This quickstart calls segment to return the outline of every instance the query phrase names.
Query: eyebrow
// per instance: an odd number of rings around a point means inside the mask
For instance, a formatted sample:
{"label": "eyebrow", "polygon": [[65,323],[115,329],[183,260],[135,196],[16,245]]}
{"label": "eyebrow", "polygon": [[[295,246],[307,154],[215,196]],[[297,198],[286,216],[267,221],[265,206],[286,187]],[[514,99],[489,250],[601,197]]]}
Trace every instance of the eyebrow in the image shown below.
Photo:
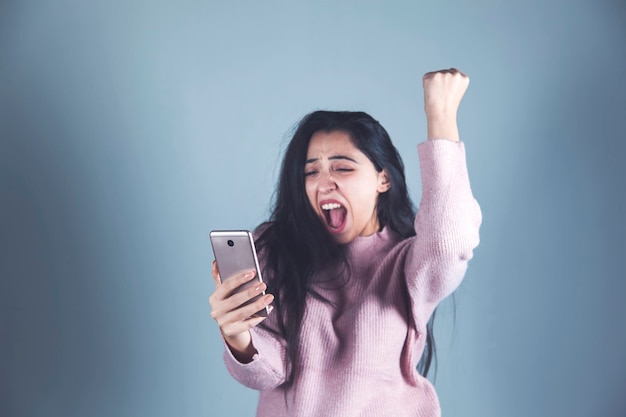
{"label": "eyebrow", "polygon": [[[332,156],[327,159],[332,160],[347,160],[357,164],[359,164],[360,163],[356,160],[347,156],[343,155],[335,155],[337,156]],[[314,158],[306,160],[305,164],[313,163],[319,160],[319,158]]]}

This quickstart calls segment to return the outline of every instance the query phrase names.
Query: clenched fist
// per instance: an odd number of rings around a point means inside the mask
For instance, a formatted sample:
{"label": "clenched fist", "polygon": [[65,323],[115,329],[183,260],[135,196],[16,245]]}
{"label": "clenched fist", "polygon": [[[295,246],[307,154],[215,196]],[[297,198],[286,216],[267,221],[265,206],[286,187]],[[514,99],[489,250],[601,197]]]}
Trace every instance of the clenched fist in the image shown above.
{"label": "clenched fist", "polygon": [[428,140],[439,139],[446,139],[458,142],[459,138],[457,123],[457,111],[464,94],[469,85],[469,78],[459,70],[452,68],[447,70],[443,70],[426,73],[423,78],[424,98],[424,109],[427,117],[428,135]]}

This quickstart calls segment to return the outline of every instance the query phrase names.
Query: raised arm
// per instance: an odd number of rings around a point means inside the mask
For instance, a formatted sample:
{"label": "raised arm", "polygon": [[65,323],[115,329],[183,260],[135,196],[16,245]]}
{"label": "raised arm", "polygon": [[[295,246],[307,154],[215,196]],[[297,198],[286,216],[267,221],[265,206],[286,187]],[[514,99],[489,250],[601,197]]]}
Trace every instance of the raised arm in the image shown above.
{"label": "raised arm", "polygon": [[456,117],[460,102],[469,84],[469,77],[455,69],[427,73],[423,78],[425,110],[428,126],[428,141],[419,145],[420,164],[422,176],[422,198],[415,222],[416,237],[404,268],[414,308],[430,310],[459,285],[465,273],[469,259],[473,256],[473,249],[478,245],[481,214],[480,209],[471,191],[467,170],[464,144],[460,143]]}

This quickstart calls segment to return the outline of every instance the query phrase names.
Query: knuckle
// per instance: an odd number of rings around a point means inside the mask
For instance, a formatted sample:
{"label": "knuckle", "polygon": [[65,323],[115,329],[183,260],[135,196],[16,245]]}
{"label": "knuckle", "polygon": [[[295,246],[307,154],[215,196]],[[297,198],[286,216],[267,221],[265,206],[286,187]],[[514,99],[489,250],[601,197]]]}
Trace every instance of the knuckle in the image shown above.
{"label": "knuckle", "polygon": [[245,282],[249,280],[250,276],[249,277],[248,273],[242,273],[235,276],[228,280],[229,281],[234,285],[240,285]]}
{"label": "knuckle", "polygon": [[251,298],[257,295],[262,293],[266,288],[265,284],[262,283],[254,286],[248,290],[248,296]]}
{"label": "knuckle", "polygon": [[236,293],[232,295],[225,300],[227,305],[229,309],[233,309],[237,307],[237,306],[241,304],[239,300],[240,296],[240,295]]}
{"label": "knuckle", "polygon": [[268,299],[268,297],[261,297],[257,302],[256,304],[262,308],[269,304]]}
{"label": "knuckle", "polygon": [[236,278],[231,280],[232,281],[238,286],[246,282],[247,280],[247,279],[246,275],[238,275]]}
{"label": "knuckle", "polygon": [[242,284],[239,282],[233,278],[234,279],[229,279],[225,280],[221,287],[226,295],[226,297],[228,297],[232,296],[233,291],[234,291]]}
{"label": "knuckle", "polygon": [[241,310],[237,312],[237,320],[240,321],[244,321],[248,316],[245,310]]}

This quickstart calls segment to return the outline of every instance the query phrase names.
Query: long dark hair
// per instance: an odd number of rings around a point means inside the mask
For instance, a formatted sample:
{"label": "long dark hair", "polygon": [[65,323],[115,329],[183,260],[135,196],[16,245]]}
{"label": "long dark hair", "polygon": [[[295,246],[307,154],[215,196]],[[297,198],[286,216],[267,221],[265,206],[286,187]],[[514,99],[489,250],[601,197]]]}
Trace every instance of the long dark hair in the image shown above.
{"label": "long dark hair", "polygon": [[[404,239],[415,235],[414,225],[415,209],[407,189],[403,162],[385,129],[367,113],[342,111],[315,111],[305,116],[298,125],[284,155],[271,215],[268,221],[261,226],[257,245],[264,254],[266,260],[263,273],[267,280],[269,292],[275,295],[275,305],[279,330],[271,329],[262,322],[261,326],[270,331],[277,331],[286,339],[288,355],[293,365],[287,379],[286,384],[292,383],[298,349],[302,323],[307,295],[327,301],[313,289],[312,280],[316,273],[329,265],[345,263],[341,246],[334,241],[309,203],[305,190],[304,168],[310,140],[314,133],[340,131],[348,134],[355,146],[369,158],[378,172],[385,170],[391,183],[390,189],[378,196],[377,213],[380,227],[388,227]],[[434,353],[434,341],[432,337],[432,321],[429,320],[425,353],[418,366],[418,371],[425,377],[428,373]]]}

